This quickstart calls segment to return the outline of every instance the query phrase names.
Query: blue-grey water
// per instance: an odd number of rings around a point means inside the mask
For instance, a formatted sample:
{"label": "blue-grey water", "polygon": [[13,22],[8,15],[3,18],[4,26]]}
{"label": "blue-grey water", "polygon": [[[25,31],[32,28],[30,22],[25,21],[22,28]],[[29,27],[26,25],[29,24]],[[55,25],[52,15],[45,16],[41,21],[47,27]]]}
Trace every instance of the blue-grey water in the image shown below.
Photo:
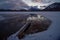
{"label": "blue-grey water", "polygon": [[[23,39],[20,40],[60,40],[60,12],[0,12],[0,14],[28,14],[32,13],[36,14],[40,14],[48,18],[52,21],[52,23],[48,29],[47,31],[46,29],[46,31],[33,34],[26,35]],[[18,40],[18,38],[17,37],[13,37],[11,36],[7,39],[10,40]]]}

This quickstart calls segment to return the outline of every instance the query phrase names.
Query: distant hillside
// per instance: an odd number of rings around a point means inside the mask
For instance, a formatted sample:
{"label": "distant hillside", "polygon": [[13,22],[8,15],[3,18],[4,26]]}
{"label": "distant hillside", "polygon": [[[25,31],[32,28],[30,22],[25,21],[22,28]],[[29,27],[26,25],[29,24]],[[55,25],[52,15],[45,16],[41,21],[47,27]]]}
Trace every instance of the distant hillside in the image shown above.
{"label": "distant hillside", "polygon": [[43,10],[50,11],[60,11],[60,3],[54,3],[50,5]]}
{"label": "distant hillside", "polygon": [[54,3],[50,5],[49,6],[42,10],[40,9],[36,6],[29,6],[31,7],[27,6],[24,8],[22,8],[18,10],[17,10],[5,9],[0,9],[0,11],[60,11],[60,3]]}

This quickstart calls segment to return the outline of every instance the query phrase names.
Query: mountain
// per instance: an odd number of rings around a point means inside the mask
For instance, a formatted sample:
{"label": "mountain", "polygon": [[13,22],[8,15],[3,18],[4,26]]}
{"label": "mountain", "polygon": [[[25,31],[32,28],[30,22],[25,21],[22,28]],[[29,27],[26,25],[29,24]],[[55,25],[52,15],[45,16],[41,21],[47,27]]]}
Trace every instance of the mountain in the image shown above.
{"label": "mountain", "polygon": [[29,10],[32,11],[60,11],[60,3],[56,2],[58,3],[54,3],[48,6],[44,9],[42,9],[42,10],[37,7],[38,6],[32,6],[34,7],[31,6]]}
{"label": "mountain", "polygon": [[29,9],[29,11],[39,11],[40,9],[36,6],[31,6]]}
{"label": "mountain", "polygon": [[50,5],[43,10],[50,11],[59,11],[60,9],[60,3],[54,3]]}
{"label": "mountain", "polygon": [[[26,5],[23,3],[21,3],[19,7],[15,7],[12,9],[0,9],[0,11],[60,11],[60,3],[56,2],[56,3],[49,4],[49,6],[45,6],[44,4],[44,6],[40,6],[40,8],[37,7],[40,5],[36,6],[38,5],[34,6],[28,6],[26,3]],[[16,10],[16,8],[17,8],[17,9]]]}

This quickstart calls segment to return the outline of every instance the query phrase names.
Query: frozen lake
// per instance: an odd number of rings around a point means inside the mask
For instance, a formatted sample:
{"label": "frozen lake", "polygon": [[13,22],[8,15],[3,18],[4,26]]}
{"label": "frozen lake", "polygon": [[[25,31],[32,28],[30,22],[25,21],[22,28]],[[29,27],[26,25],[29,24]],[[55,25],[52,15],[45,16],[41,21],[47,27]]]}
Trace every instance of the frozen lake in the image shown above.
{"label": "frozen lake", "polygon": [[[52,23],[48,29],[48,30],[38,33],[27,35],[22,39],[20,40],[60,40],[60,12],[0,12],[0,14],[27,14],[34,13],[32,14],[36,13],[34,14],[40,14],[48,18],[52,21]],[[13,40],[11,38],[8,40]],[[14,38],[14,40],[15,40],[15,39]],[[17,38],[17,40],[18,40],[18,39]]]}

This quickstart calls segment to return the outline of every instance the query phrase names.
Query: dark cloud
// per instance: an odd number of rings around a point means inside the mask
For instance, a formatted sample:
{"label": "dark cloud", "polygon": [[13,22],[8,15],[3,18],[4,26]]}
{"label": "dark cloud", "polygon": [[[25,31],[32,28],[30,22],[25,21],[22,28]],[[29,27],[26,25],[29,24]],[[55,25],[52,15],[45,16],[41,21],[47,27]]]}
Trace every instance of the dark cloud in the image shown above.
{"label": "dark cloud", "polygon": [[[22,3],[22,0],[0,0],[0,9],[18,9],[27,8],[28,7],[27,4],[29,4],[27,0],[26,0],[27,2],[27,3],[26,5],[23,1]],[[60,0],[44,0],[46,1],[43,0],[43,2],[47,3],[45,2],[52,2],[50,1],[55,2],[60,2]]]}
{"label": "dark cloud", "polygon": [[23,7],[27,7],[27,5],[20,0],[6,0],[4,1],[0,0],[3,2],[0,2],[0,9],[21,9]]}

